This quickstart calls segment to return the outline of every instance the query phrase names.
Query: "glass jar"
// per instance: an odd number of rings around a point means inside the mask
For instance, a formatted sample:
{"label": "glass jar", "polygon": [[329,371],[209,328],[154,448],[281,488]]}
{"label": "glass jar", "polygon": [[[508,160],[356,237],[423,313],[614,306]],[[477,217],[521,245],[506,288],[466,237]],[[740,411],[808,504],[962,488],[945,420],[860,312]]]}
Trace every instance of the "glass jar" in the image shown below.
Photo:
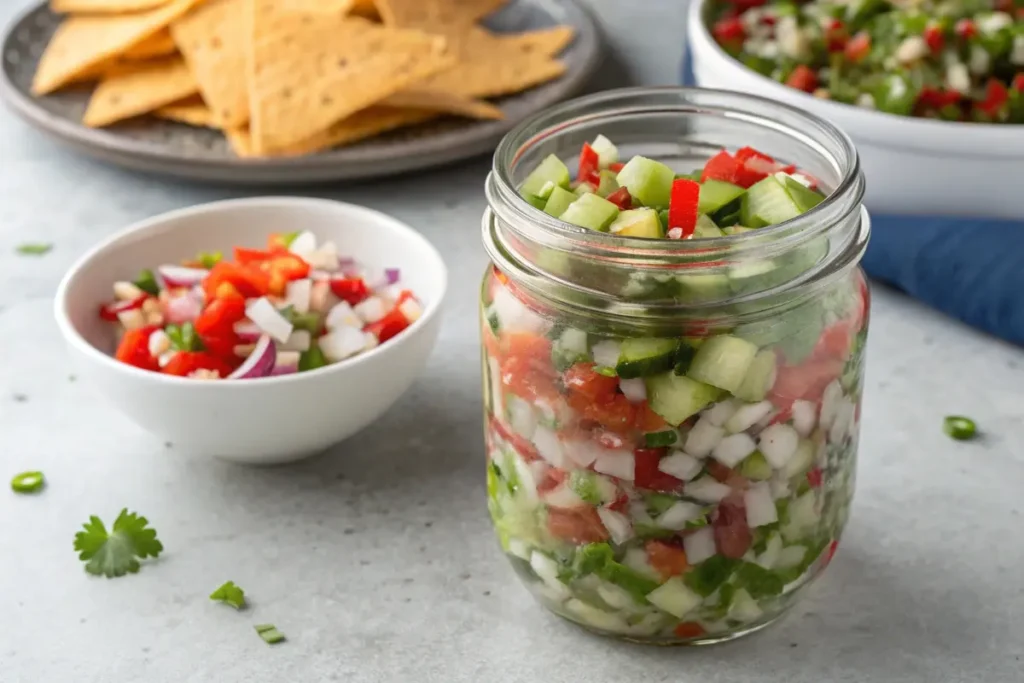
{"label": "glass jar", "polygon": [[[859,265],[871,229],[861,202],[865,185],[851,140],[827,122],[782,104],[744,94],[684,88],[612,90],[563,104],[522,124],[501,142],[486,186],[489,208],[483,217],[483,240],[491,260],[482,285],[483,373],[489,507],[502,548],[532,593],[551,611],[599,633],[663,644],[701,644],[727,640],[757,630],[780,616],[831,560],[847,518],[853,492],[869,293]],[[694,240],[624,238],[563,223],[530,205],[515,189],[549,153],[568,161],[600,133],[618,144],[623,162],[637,153],[664,162],[678,172],[691,172],[723,148],[751,146],[814,176],[829,197],[808,212],[784,223],[729,237]]]}

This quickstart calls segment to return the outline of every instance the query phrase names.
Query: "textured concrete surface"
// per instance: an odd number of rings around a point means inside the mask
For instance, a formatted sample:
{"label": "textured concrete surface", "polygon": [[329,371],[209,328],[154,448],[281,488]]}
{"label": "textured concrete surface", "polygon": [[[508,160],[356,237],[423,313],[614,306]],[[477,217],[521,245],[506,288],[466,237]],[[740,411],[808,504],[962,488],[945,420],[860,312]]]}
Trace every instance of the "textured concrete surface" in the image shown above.
{"label": "textured concrete surface", "polygon": [[[195,459],[139,431],[75,380],[50,315],[51,296],[64,269],[94,241],[153,213],[245,192],[172,183],[109,168],[75,157],[31,131],[5,112],[0,119],[0,475],[42,468],[51,482],[44,494],[28,498],[0,490],[0,680],[4,683],[302,683],[324,681],[558,683],[648,681],[834,683],[1009,683],[1024,680],[1024,497],[1024,353],[966,329],[880,288],[875,289],[858,497],[846,537],[832,567],[799,608],[777,625],[742,642],[695,651],[648,648],[601,640],[546,614],[520,588],[492,540],[485,512],[474,296],[485,261],[478,230],[486,159],[434,173],[356,187],[318,189],[313,194],[366,203],[418,226],[447,256],[453,278],[446,324],[429,370],[402,401],[377,424],[319,459],[282,469],[246,469]],[[603,72],[605,85],[627,75],[637,82],[666,83],[675,78],[682,32],[679,3],[597,1],[619,59]],[[167,549],[138,575],[110,581],[87,577],[71,548],[74,532],[92,513],[110,519],[125,505],[150,517]],[[985,436],[972,444],[951,442],[940,432],[943,415],[962,412],[976,418]],[[210,602],[206,594],[229,578],[247,589],[253,608],[241,614]],[[12,248],[25,240],[53,241],[56,250],[42,258],[18,257]],[[271,649],[251,629],[256,622],[274,622],[290,640]],[[25,0],[0,0],[0,20],[8,20]]]}

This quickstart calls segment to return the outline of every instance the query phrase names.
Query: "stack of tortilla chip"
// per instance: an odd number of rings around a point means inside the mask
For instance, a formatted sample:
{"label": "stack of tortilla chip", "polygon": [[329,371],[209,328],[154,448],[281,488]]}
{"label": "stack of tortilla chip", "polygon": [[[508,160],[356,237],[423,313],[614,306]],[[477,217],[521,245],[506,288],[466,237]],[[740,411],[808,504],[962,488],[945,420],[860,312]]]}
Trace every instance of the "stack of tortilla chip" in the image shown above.
{"label": "stack of tortilla chip", "polygon": [[237,155],[245,157],[292,156],[313,153],[446,115],[477,119],[502,119],[501,108],[486,100],[516,93],[564,75],[565,66],[554,57],[573,39],[573,29],[563,26],[517,34],[494,34],[478,23],[510,0],[51,0],[51,10],[67,15],[40,59],[32,88],[37,97],[85,82],[96,84],[82,122],[89,127],[104,127],[143,115],[222,131]]}

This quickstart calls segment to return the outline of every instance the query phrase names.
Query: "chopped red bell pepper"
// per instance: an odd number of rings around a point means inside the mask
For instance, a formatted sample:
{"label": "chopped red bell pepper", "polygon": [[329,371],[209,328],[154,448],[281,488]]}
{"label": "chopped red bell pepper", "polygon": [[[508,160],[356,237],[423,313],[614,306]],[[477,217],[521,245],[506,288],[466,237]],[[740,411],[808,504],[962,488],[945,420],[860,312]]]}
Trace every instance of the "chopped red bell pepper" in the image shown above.
{"label": "chopped red bell pepper", "polygon": [[1009,92],[1006,86],[1002,82],[994,78],[988,81],[986,88],[984,100],[975,104],[976,108],[990,116],[996,116],[1009,99]]}
{"label": "chopped red bell pepper", "polygon": [[870,52],[871,48],[871,37],[867,32],[861,31],[852,37],[845,47],[844,52],[846,59],[853,63],[858,63],[864,60]]}
{"label": "chopped red bell pepper", "polygon": [[957,21],[954,27],[954,31],[956,35],[964,39],[969,39],[975,37],[977,34],[977,27],[973,20],[964,18]]}
{"label": "chopped red bell pepper", "polygon": [[115,358],[119,361],[141,369],[155,371],[159,370],[158,360],[150,355],[149,348],[149,336],[161,328],[157,326],[147,326],[126,331],[122,337],[115,353]]}
{"label": "chopped red bell pepper", "polygon": [[242,264],[259,263],[272,259],[276,254],[272,252],[241,247],[235,247],[234,252],[235,260]]}
{"label": "chopped red bell pepper", "polygon": [[356,305],[369,297],[369,289],[363,279],[358,277],[343,277],[341,278],[334,278],[329,281],[331,290],[336,296],[352,305]]}
{"label": "chopped red bell pepper", "polygon": [[246,305],[243,299],[234,297],[213,299],[201,312],[194,322],[195,330],[200,336],[205,335],[222,336],[234,334],[234,324],[245,318]]}
{"label": "chopped red bell pepper", "polygon": [[163,373],[177,376],[186,377],[198,370],[216,371],[221,378],[229,376],[234,369],[227,362],[209,352],[203,351],[179,351],[173,356],[168,364],[163,369]]}
{"label": "chopped red bell pepper", "polygon": [[627,187],[622,187],[607,196],[606,199],[611,202],[624,211],[632,208],[632,198]]}
{"label": "chopped red bell pepper", "polygon": [[941,27],[935,24],[931,24],[924,29],[923,38],[929,49],[933,54],[937,54],[943,49],[945,40]]}
{"label": "chopped red bell pepper", "polygon": [[723,150],[707,161],[702,173],[701,181],[704,182],[710,179],[719,180],[727,182],[733,182],[737,172],[742,164],[727,152]]}
{"label": "chopped red bell pepper", "polygon": [[672,187],[669,208],[669,228],[681,228],[683,232],[683,238],[693,235],[697,223],[700,186],[698,182],[688,179],[682,178],[674,180]]}
{"label": "chopped red bell pepper", "polygon": [[634,482],[636,487],[650,490],[667,492],[680,490],[683,485],[681,480],[660,470],[658,466],[662,456],[667,455],[667,449],[663,448],[650,449],[643,448],[634,450],[635,467]]}
{"label": "chopped red bell pepper", "polygon": [[382,343],[392,338],[407,328],[410,324],[406,317],[396,308],[389,312],[380,320],[366,326],[364,331],[372,332],[378,339]]}
{"label": "chopped red bell pepper", "polygon": [[552,536],[576,544],[600,542],[608,539],[609,535],[595,509],[590,506],[571,510],[552,507],[548,508],[547,527]]}
{"label": "chopped red bell pepper", "polygon": [[818,85],[818,78],[816,72],[806,65],[801,64],[796,67],[786,80],[785,84],[790,87],[810,93],[814,91]]}
{"label": "chopped red bell pepper", "polygon": [[227,261],[220,261],[210,270],[202,285],[208,301],[217,297],[220,286],[225,283],[230,284],[243,298],[252,298],[266,295],[270,290],[270,276],[255,265],[245,265]]}
{"label": "chopped red bell pepper", "polygon": [[734,156],[737,161],[746,162],[748,159],[759,158],[769,162],[776,163],[774,158],[751,147],[746,146],[737,150]]}
{"label": "chopped red bell pepper", "polygon": [[674,630],[674,634],[678,637],[687,639],[692,638],[697,638],[706,635],[705,629],[697,622],[684,622],[677,625]]}
{"label": "chopped red bell pepper", "polygon": [[742,43],[746,36],[745,30],[742,21],[739,17],[731,17],[718,20],[714,25],[712,29],[712,33],[718,42],[731,47],[736,46]]}
{"label": "chopped red bell pepper", "polygon": [[107,303],[100,306],[99,314],[101,319],[108,321],[115,322],[119,320],[118,315],[119,313],[131,310],[140,309],[148,298],[150,298],[150,294],[143,294],[134,299]]}
{"label": "chopped red bell pepper", "polygon": [[241,339],[233,332],[229,332],[222,334],[201,334],[199,335],[205,349],[210,353],[230,364],[237,365],[243,360],[235,354],[235,347],[241,345]]}
{"label": "chopped red bell pepper", "polygon": [[584,142],[580,156],[577,181],[582,182],[587,182],[596,185],[600,183],[599,168],[599,156],[589,143]]}

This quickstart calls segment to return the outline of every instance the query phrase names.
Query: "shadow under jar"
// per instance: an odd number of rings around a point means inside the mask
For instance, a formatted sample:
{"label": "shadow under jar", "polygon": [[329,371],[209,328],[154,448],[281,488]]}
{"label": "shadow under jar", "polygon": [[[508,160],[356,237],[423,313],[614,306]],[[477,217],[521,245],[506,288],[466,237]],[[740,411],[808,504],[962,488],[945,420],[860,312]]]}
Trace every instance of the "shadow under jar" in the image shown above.
{"label": "shadow under jar", "polygon": [[[482,284],[482,347],[489,507],[502,548],[531,592],[556,614],[603,634],[659,644],[702,644],[723,641],[757,630],[780,616],[830,561],[847,518],[854,488],[863,358],[869,298],[860,262],[870,231],[857,155],[846,135],[820,119],[766,99],[719,91],[667,88],[610,91],[566,103],[521,125],[501,142],[486,187],[489,205],[483,219],[483,240],[491,260]],[[579,228],[551,217],[521,198],[516,188],[545,157],[554,153],[574,169],[577,150],[601,133],[618,144],[623,161],[637,154],[659,160],[682,174],[698,169],[721,148],[754,147],[815,177],[828,198],[796,219],[730,237],[684,240],[631,238]]]}

